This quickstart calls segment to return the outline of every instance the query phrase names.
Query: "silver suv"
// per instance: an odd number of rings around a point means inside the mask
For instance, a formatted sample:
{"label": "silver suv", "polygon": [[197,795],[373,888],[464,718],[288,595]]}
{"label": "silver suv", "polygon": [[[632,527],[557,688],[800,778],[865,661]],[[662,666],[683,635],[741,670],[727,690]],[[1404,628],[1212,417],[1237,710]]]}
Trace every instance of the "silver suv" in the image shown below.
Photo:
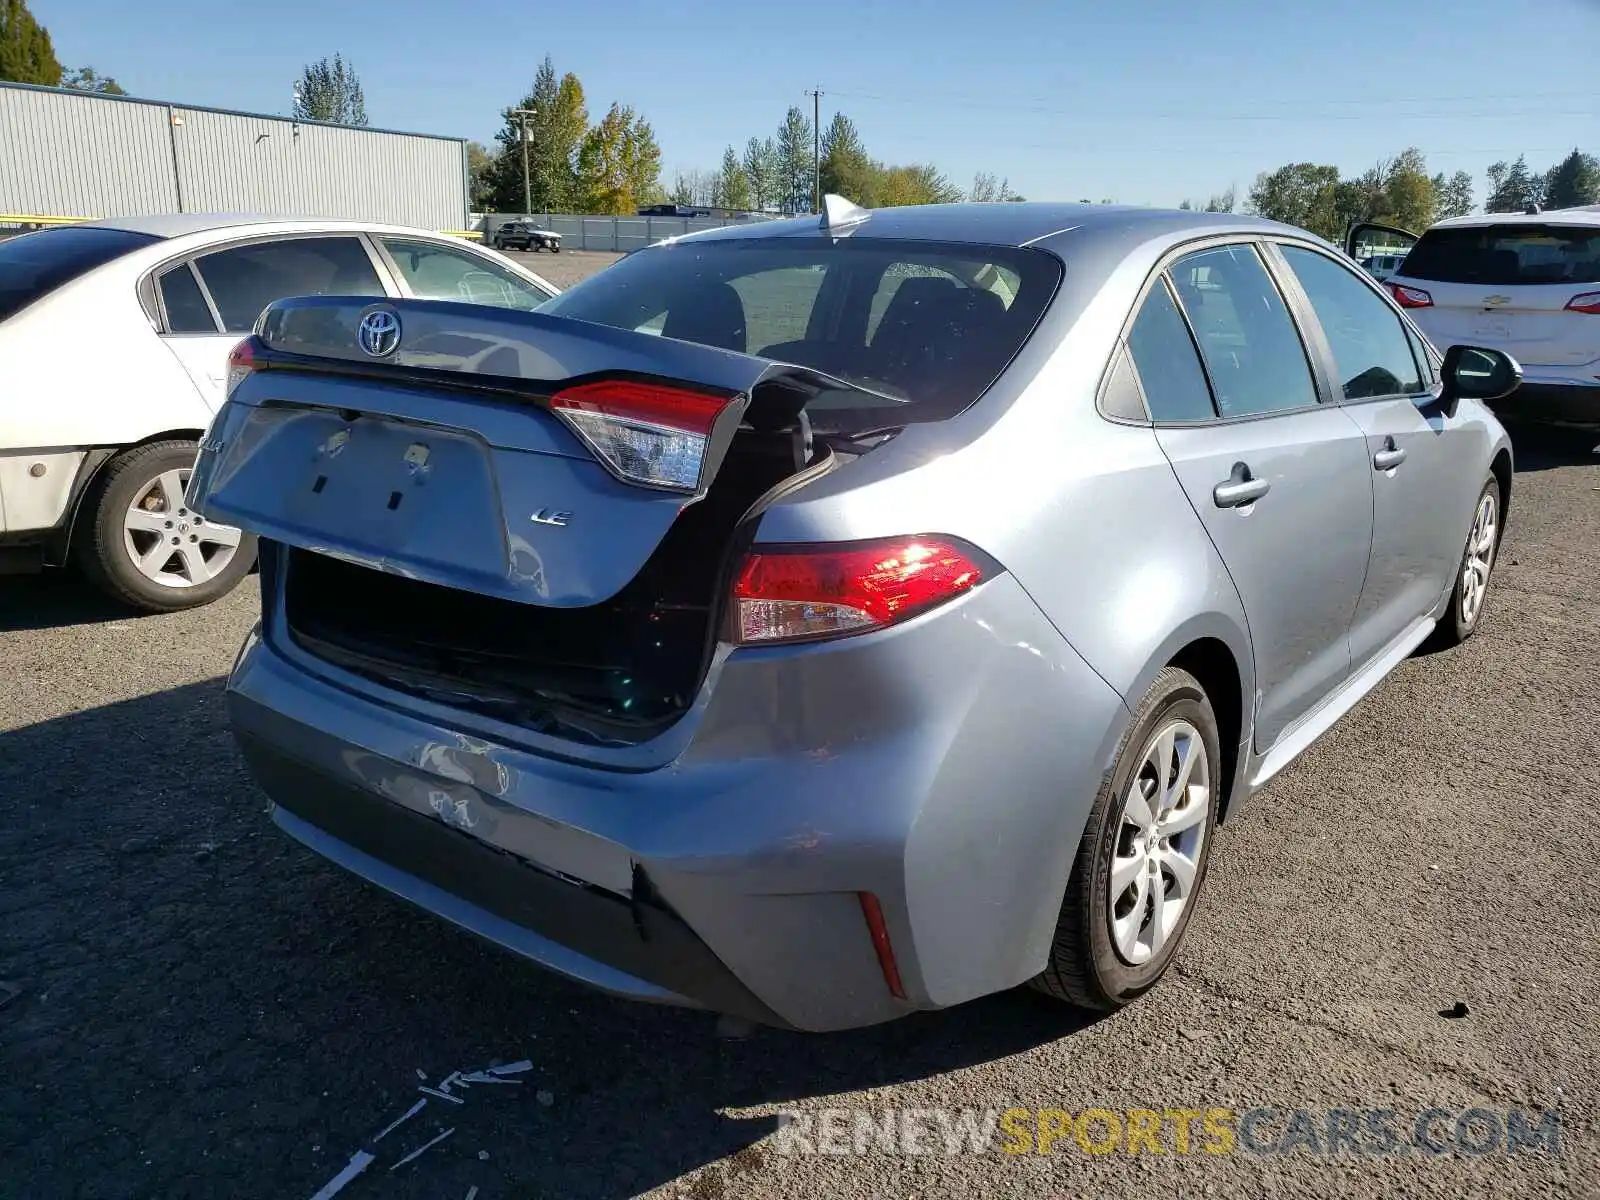
{"label": "silver suv", "polygon": [[1196,908],[1218,821],[1295,758],[1425,639],[1457,643],[1478,629],[1513,478],[1507,436],[1478,400],[1514,387],[1517,364],[1495,352],[1453,348],[1439,361],[1386,293],[1346,257],[1298,229],[1234,215],[1024,204],[857,210],[830,196],[824,216],[719,229],[641,251],[527,315],[449,303],[311,297],[273,305],[234,357],[232,390],[197,463],[189,495],[208,515],[261,535],[263,614],[227,685],[234,728],[283,830],[373,883],[551,969],[626,997],[704,1007],[810,1031],[866,1025],[1026,983],[1101,1010],[1130,1002],[1162,976]]}

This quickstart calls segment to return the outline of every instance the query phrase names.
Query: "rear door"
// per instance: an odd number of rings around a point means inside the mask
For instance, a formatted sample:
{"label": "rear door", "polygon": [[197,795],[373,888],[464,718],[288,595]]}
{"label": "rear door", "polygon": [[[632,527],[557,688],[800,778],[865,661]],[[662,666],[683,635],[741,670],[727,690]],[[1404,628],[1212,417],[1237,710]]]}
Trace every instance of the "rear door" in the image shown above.
{"label": "rear door", "polygon": [[1350,635],[1352,666],[1357,670],[1414,627],[1436,606],[1455,571],[1482,478],[1482,438],[1435,406],[1433,365],[1421,343],[1375,287],[1332,256],[1310,247],[1284,243],[1276,247],[1315,318],[1307,327],[1316,351],[1324,357],[1340,403],[1365,434],[1374,504],[1372,550]]}
{"label": "rear door", "polygon": [[1392,280],[1408,289],[1401,297],[1419,325],[1442,350],[1456,344],[1487,346],[1508,352],[1535,376],[1540,368],[1552,368],[1555,374],[1593,374],[1574,370],[1600,359],[1600,298],[1600,225],[1565,225],[1552,221],[1437,227],[1425,234]]}
{"label": "rear door", "polygon": [[260,312],[272,301],[296,295],[337,294],[384,297],[387,293],[362,238],[357,234],[258,239],[212,251],[166,268],[156,278],[157,293],[164,315],[164,342],[185,367],[213,413],[224,401],[228,355],[235,344],[251,331]]}
{"label": "rear door", "polygon": [[1146,297],[1128,341],[1160,443],[1239,591],[1249,623],[1257,680],[1256,747],[1263,752],[1345,680],[1351,667],[1347,638],[1367,567],[1372,531],[1372,489],[1364,436],[1336,405],[1324,404],[1296,325],[1255,244],[1242,242],[1196,251],[1174,261]]}

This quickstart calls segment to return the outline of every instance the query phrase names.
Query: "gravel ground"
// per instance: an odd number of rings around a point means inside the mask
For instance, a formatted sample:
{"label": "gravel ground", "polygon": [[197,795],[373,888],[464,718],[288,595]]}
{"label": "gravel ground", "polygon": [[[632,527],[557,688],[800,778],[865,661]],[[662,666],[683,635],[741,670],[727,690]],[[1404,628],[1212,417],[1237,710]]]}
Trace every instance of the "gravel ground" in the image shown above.
{"label": "gravel ground", "polygon": [[507,256],[517,261],[552,284],[563,290],[570,287],[614,262],[622,256],[616,253],[593,251],[565,250],[558,254],[542,252],[506,251]]}
{"label": "gravel ground", "polygon": [[[1155,992],[1118,1016],[1089,1023],[1032,995],[1014,994],[856,1034],[718,1040],[709,1016],[625,1004],[586,992],[494,952],[344,876],[273,830],[223,725],[222,678],[255,614],[255,583],[202,612],[129,620],[63,577],[0,581],[0,791],[10,810],[0,834],[0,977],[22,989],[8,1004],[0,988],[0,1197],[310,1197],[380,1130],[449,1072],[530,1059],[519,1085],[474,1085],[457,1105],[438,1098],[376,1147],[384,1153],[340,1198],[626,1197],[983,1197],[1267,1195],[1600,1197],[1600,968],[1592,821],[1600,780],[1594,733],[1600,684],[1600,464],[1593,437],[1517,430],[1519,473],[1507,539],[1481,634],[1460,651],[1411,660],[1220,832],[1206,898],[1175,970]],[[1068,1139],[1048,1155],[783,1154],[776,1113],[1015,1106],[1064,1109],[1307,1108],[1394,1108],[1403,1133],[1422,1109],[1558,1109],[1562,1155],[1084,1154]],[[446,1127],[454,1133],[409,1165],[390,1165]]]}

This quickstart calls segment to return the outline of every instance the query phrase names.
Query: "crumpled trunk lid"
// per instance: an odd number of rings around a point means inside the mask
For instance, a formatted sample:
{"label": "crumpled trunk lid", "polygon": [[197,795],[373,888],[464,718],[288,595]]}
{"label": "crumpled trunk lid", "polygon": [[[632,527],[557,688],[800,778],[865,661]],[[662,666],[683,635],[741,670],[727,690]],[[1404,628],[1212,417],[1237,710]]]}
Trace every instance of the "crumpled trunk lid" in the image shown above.
{"label": "crumpled trunk lid", "polygon": [[[317,297],[278,302],[267,310],[244,350],[257,366],[237,380],[203,443],[189,489],[190,503],[207,517],[289,545],[402,577],[529,604],[561,608],[590,606],[613,596],[638,574],[684,509],[703,498],[741,424],[776,430],[793,423],[811,395],[845,385],[818,373],[734,352],[556,317],[452,303]],[[578,384],[616,378],[690,389],[728,401],[706,438],[699,485],[692,493],[659,490],[623,480],[551,408],[551,398]],[[398,345],[377,357],[362,347],[362,321],[372,313],[387,313],[398,321]]]}

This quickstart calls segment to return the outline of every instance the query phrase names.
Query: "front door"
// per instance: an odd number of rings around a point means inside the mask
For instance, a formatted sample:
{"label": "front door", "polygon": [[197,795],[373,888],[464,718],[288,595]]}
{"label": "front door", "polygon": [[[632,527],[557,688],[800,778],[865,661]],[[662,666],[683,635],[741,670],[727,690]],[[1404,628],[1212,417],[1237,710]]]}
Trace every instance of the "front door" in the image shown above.
{"label": "front door", "polygon": [[1353,669],[1360,668],[1411,629],[1437,605],[1454,576],[1482,481],[1474,469],[1476,440],[1433,405],[1435,374],[1427,349],[1375,287],[1332,256],[1309,247],[1284,244],[1278,247],[1312,309],[1326,344],[1330,374],[1340,392],[1339,401],[1364,434],[1374,505],[1372,551],[1350,636]]}
{"label": "front door", "polygon": [[1372,487],[1363,432],[1337,407],[1319,404],[1307,354],[1288,310],[1254,245],[1236,244],[1196,252],[1178,260],[1166,272],[1178,304],[1160,283],[1147,299],[1129,340],[1161,446],[1240,593],[1253,643],[1257,684],[1256,749],[1265,752],[1296,722],[1345,682],[1350,670],[1348,635],[1369,557],[1372,526]]}

